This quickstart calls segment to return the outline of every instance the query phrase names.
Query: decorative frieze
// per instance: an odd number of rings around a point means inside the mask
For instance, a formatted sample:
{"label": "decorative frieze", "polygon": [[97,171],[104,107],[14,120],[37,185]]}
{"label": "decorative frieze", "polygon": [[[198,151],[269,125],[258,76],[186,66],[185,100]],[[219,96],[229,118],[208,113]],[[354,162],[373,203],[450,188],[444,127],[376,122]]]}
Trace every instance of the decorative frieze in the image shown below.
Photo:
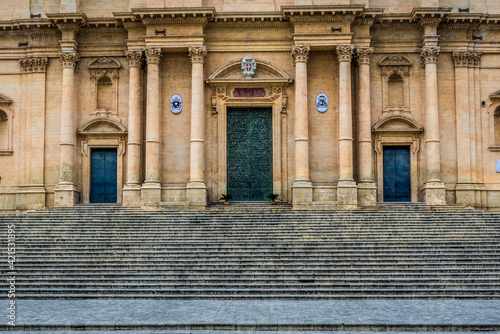
{"label": "decorative frieze", "polygon": [[310,50],[310,46],[298,45],[293,45],[291,55],[292,53],[292,58],[294,65],[298,62],[307,62]]}
{"label": "decorative frieze", "polygon": [[432,47],[423,47],[421,51],[421,56],[423,64],[431,64],[436,63],[439,56],[440,48],[441,47],[434,46]]}
{"label": "decorative frieze", "polygon": [[19,60],[21,67],[22,72],[42,73],[46,72],[46,66],[48,62],[48,58],[46,57],[30,57],[28,58],[23,58]]}
{"label": "decorative frieze", "polygon": [[207,48],[204,46],[200,47],[190,47],[188,50],[190,59],[191,58],[191,63],[200,63],[204,64],[207,56]]}
{"label": "decorative frieze", "polygon": [[336,50],[336,52],[339,62],[351,62],[354,52],[354,46],[349,44],[345,44],[347,45],[337,45]]}
{"label": "decorative frieze", "polygon": [[126,54],[127,59],[129,62],[129,67],[140,67],[142,64],[144,57],[143,58],[143,53],[139,51],[127,51]]}
{"label": "decorative frieze", "polygon": [[151,48],[145,50],[145,57],[148,64],[159,64],[160,61],[162,57],[161,49],[159,48]]}
{"label": "decorative frieze", "polygon": [[79,61],[79,57],[77,53],[75,52],[64,52],[60,54],[60,58],[61,64],[63,68],[70,68],[75,69],[76,65]]}
{"label": "decorative frieze", "polygon": [[370,63],[371,56],[373,53],[373,48],[357,48],[356,51],[356,57],[358,64],[365,64],[369,65]]}

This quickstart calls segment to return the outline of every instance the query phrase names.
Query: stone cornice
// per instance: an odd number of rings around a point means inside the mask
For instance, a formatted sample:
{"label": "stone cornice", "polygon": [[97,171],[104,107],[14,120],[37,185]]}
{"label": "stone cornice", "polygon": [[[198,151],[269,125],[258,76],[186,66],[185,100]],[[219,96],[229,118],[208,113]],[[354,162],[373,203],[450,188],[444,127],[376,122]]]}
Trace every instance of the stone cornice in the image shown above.
{"label": "stone cornice", "polygon": [[50,21],[57,25],[58,29],[62,31],[77,31],[80,27],[85,25],[87,21],[87,16],[83,13],[47,13],[46,15]]}
{"label": "stone cornice", "polygon": [[75,69],[76,65],[79,61],[79,57],[77,53],[75,52],[64,52],[60,54],[60,58],[61,64],[63,68],[70,68]]}
{"label": "stone cornice", "polygon": [[151,64],[159,64],[160,61],[162,57],[161,49],[157,48],[149,48],[145,50],[145,57],[148,65]]}
{"label": "stone cornice", "polygon": [[451,13],[452,9],[451,7],[417,7],[412,10],[411,15],[414,20],[422,22],[422,24],[437,24],[444,19]]}
{"label": "stone cornice", "polygon": [[310,50],[310,46],[298,45],[293,45],[291,50],[292,60],[294,65],[299,62],[303,62],[307,63],[309,55]]}
{"label": "stone cornice", "polygon": [[42,73],[46,72],[46,66],[48,61],[48,57],[28,57],[24,58],[21,58],[19,61],[21,67],[21,71],[23,72],[34,73]]}
{"label": "stone cornice", "polygon": [[281,11],[284,17],[301,16],[311,16],[318,15],[322,16],[329,15],[355,15],[360,14],[363,10],[365,6],[363,5],[288,5],[281,7]]}
{"label": "stone cornice", "polygon": [[242,12],[244,13],[236,12],[223,12],[225,13],[216,14],[213,21],[216,22],[280,22],[285,20],[284,16],[278,12]]}
{"label": "stone cornice", "polygon": [[191,57],[191,61],[194,65],[194,63],[205,63],[205,62],[207,55],[207,49],[204,45],[200,47],[189,47],[188,50],[190,59]]}
{"label": "stone cornice", "polygon": [[344,44],[340,45],[337,45],[336,50],[337,57],[339,62],[351,62],[353,56],[354,50],[354,46],[349,44]]}
{"label": "stone cornice", "polygon": [[432,47],[426,46],[428,47],[423,47],[421,51],[421,56],[423,64],[431,64],[436,63],[438,58],[439,58],[440,47],[436,46]]}

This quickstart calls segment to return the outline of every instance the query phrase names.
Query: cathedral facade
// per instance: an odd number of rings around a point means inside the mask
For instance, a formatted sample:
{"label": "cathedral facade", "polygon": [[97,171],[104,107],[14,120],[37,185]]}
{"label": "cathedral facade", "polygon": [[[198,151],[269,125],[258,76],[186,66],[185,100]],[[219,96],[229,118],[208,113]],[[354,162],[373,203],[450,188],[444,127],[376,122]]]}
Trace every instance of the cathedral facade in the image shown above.
{"label": "cathedral facade", "polygon": [[0,211],[14,211],[89,203],[120,203],[125,207],[202,209],[225,193],[237,201],[263,201],[270,192],[299,209],[350,209],[385,202],[424,202],[430,205],[453,205],[500,209],[500,5],[497,0],[328,0],[121,0],[117,1],[61,0],[7,1],[0,2]]}

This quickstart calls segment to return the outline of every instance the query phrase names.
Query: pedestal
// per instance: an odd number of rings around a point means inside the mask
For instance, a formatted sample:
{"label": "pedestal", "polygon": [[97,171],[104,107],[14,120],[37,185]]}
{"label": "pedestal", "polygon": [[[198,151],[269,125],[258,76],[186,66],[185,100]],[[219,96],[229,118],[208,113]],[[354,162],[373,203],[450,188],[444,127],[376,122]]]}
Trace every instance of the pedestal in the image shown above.
{"label": "pedestal", "polygon": [[377,189],[374,182],[359,182],[357,188],[357,199],[360,206],[375,206],[377,202],[376,193],[377,195]]}
{"label": "pedestal", "polygon": [[159,207],[161,200],[161,185],[158,183],[144,183],[141,189],[141,207],[146,210],[149,209],[155,209]]}
{"label": "pedestal", "polygon": [[207,187],[203,184],[189,184],[186,189],[186,208],[190,210],[205,210],[207,203]]}
{"label": "pedestal", "polygon": [[295,182],[292,188],[292,203],[294,209],[312,209],[313,203],[313,191],[312,182]]}
{"label": "pedestal", "polygon": [[127,185],[122,189],[122,205],[125,206],[140,206],[141,204],[141,188],[139,185],[135,186],[131,186]]}
{"label": "pedestal", "polygon": [[426,183],[423,190],[424,200],[426,204],[431,205],[446,205],[445,192],[445,187],[443,183],[441,182],[429,182],[427,183]]}
{"label": "pedestal", "polygon": [[78,188],[74,185],[60,185],[53,191],[55,192],[54,201],[54,206],[63,207],[68,207],[72,206],[79,201],[79,192]]}
{"label": "pedestal", "polygon": [[357,196],[358,192],[358,188],[355,181],[339,181],[337,187],[337,200],[338,208],[343,210],[347,210],[356,209],[358,205],[358,200]]}

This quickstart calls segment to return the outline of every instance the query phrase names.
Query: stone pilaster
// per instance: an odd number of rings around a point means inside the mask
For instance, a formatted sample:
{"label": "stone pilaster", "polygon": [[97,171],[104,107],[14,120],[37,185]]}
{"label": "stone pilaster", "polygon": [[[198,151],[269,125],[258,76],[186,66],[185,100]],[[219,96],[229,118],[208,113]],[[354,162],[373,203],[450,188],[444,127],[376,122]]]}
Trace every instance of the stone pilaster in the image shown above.
{"label": "stone pilaster", "polygon": [[189,54],[192,64],[192,72],[191,127],[190,154],[190,179],[186,189],[186,202],[188,208],[193,209],[205,209],[207,202],[207,191],[204,172],[205,164],[205,124],[204,101],[204,65],[207,54],[207,48],[203,46],[201,47],[193,47],[189,48]]}
{"label": "stone pilaster", "polygon": [[141,69],[143,58],[142,52],[138,51],[131,51],[126,54],[129,64],[129,100],[127,158],[127,181],[123,191],[123,197],[122,204],[125,206],[139,206],[141,202],[141,122],[142,112],[141,89]]}
{"label": "stone pilaster", "polygon": [[313,189],[309,174],[309,139],[308,135],[307,82],[307,63],[310,50],[310,46],[294,45],[292,48],[292,59],[295,66],[295,106],[294,127],[295,149],[295,178],[292,190],[293,204],[294,208],[307,208],[312,205],[313,199]]}
{"label": "stone pilaster", "polygon": [[370,61],[373,50],[372,48],[357,48],[356,54],[359,72],[359,86],[358,99],[359,103],[358,122],[358,173],[359,177],[358,184],[358,201],[360,205],[376,205],[376,187],[373,178],[373,166],[372,131],[371,110],[370,83]]}
{"label": "stone pilaster", "polygon": [[75,94],[75,67],[80,58],[76,52],[63,52],[60,56],[60,60],[63,70],[62,98],[61,113],[61,128],[60,151],[60,176],[59,183],[55,190],[55,206],[71,206],[79,200],[79,190],[75,182],[75,166],[76,144],[75,104],[76,97]]}
{"label": "stone pilaster", "polygon": [[351,84],[351,63],[354,49],[354,45],[337,45],[336,52],[339,63],[339,179],[337,187],[337,200],[339,208],[348,209],[356,208],[358,203],[357,196],[357,186],[353,176],[353,140],[352,117]]}
{"label": "stone pilaster", "polygon": [[421,53],[422,60],[425,67],[425,125],[426,169],[426,181],[423,189],[425,202],[431,205],[445,205],[445,188],[444,184],[441,180],[440,147],[439,124],[438,101],[437,70],[437,60],[439,56],[440,47],[434,46],[423,46]]}
{"label": "stone pilaster", "polygon": [[160,127],[161,123],[160,110],[160,94],[159,71],[159,66],[162,56],[161,49],[153,48],[145,50],[145,54],[147,63],[147,94],[146,117],[146,157],[145,180],[141,189],[141,203],[143,207],[154,207],[159,205],[161,200],[160,165]]}

